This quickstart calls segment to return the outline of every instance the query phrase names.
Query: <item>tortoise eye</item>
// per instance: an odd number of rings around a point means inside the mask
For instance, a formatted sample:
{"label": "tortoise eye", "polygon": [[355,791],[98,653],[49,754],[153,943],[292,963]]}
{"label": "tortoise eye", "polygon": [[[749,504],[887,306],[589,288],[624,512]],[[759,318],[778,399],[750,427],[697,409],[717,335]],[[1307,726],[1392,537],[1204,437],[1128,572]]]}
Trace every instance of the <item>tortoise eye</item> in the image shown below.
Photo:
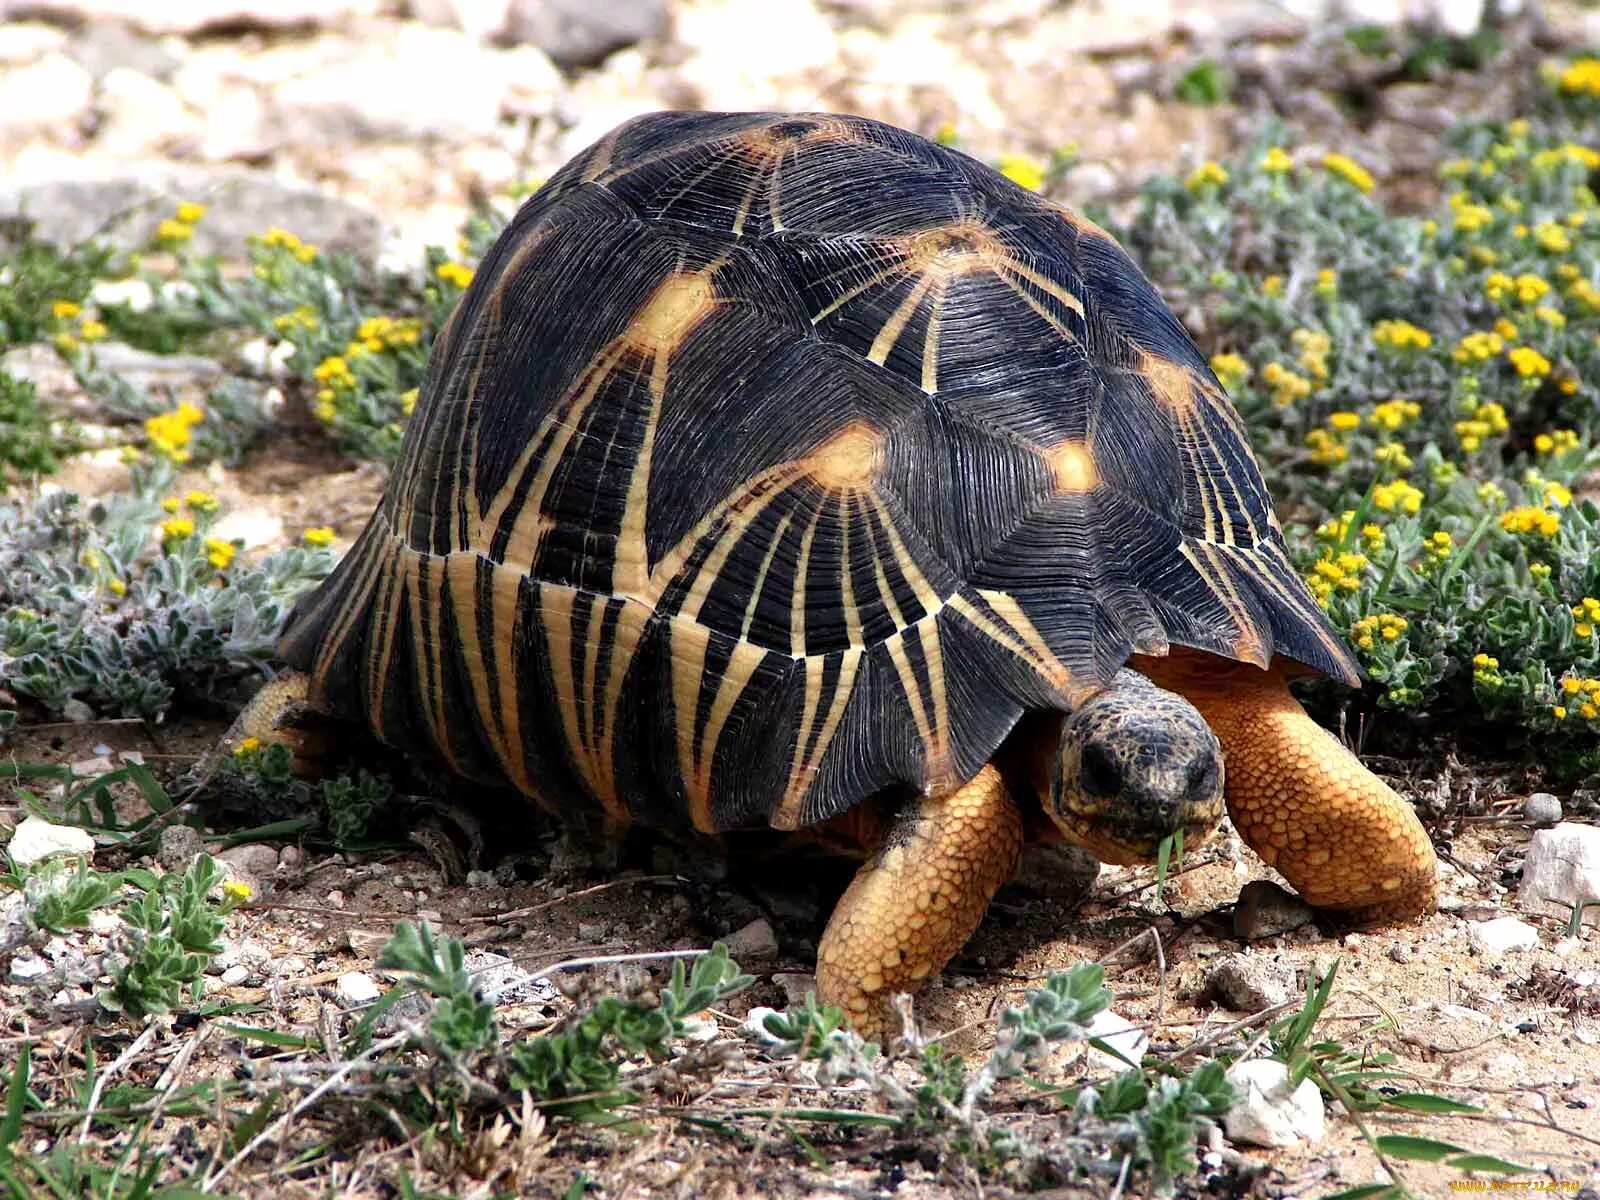
{"label": "tortoise eye", "polygon": [[1090,741],[1082,753],[1080,782],[1085,789],[1097,795],[1113,796],[1119,793],[1123,786],[1123,775],[1121,765],[1115,755],[1098,741]]}

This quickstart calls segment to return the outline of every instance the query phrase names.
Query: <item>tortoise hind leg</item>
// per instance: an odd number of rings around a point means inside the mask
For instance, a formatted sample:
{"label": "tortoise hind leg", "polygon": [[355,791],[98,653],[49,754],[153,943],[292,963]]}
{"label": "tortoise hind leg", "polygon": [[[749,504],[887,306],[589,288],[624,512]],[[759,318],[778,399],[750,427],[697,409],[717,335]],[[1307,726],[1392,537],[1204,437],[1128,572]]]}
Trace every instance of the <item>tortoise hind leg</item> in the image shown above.
{"label": "tortoise hind leg", "polygon": [[899,1028],[891,1003],[896,992],[913,991],[948,962],[975,931],[995,891],[1014,874],[1023,842],[1022,815],[995,767],[988,764],[968,783],[945,796],[913,799],[901,810],[838,903],[819,947],[817,976],[820,999],[843,1009],[861,1036],[884,1041]]}
{"label": "tortoise hind leg", "polygon": [[1316,724],[1295,700],[1282,676],[1247,665],[1213,666],[1204,674],[1158,658],[1140,661],[1139,670],[1180,691],[1198,707],[1222,744],[1226,771],[1225,795],[1230,815],[1246,843],[1284,876],[1312,906],[1346,911],[1361,923],[1391,922],[1433,911],[1436,899],[1436,858],[1430,839],[1410,805],[1369,770],[1331,734]]}

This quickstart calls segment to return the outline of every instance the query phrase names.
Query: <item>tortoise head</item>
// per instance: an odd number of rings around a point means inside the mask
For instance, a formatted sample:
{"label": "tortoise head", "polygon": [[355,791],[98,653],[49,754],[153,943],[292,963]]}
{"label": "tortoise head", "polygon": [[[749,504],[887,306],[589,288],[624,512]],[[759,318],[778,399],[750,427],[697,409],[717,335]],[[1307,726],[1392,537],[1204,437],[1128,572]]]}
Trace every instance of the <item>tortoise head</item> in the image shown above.
{"label": "tortoise head", "polygon": [[1198,710],[1182,696],[1159,688],[1133,670],[1123,669],[1109,686],[1092,696],[1064,721],[1051,766],[1047,812],[1066,836],[1106,863],[1125,864],[1154,861],[1163,838],[1182,830],[1186,845],[1195,845],[1216,830],[1223,813],[1224,768],[1219,742]]}

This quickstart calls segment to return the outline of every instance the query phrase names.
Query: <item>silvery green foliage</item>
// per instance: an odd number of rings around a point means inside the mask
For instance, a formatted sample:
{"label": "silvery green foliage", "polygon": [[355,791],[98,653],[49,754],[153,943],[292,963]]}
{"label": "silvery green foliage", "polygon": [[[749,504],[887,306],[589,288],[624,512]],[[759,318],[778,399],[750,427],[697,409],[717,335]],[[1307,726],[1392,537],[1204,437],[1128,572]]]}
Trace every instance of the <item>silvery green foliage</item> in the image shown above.
{"label": "silvery green foliage", "polygon": [[191,530],[182,536],[164,536],[160,497],[171,477],[136,471],[132,491],[91,501],[63,491],[0,506],[0,689],[31,698],[55,714],[71,700],[82,700],[105,715],[157,718],[178,699],[204,701],[218,697],[270,657],[277,634],[296,596],[327,574],[335,558],[328,550],[295,547],[252,562],[234,549],[225,568],[211,559],[206,532],[215,510],[186,513]]}

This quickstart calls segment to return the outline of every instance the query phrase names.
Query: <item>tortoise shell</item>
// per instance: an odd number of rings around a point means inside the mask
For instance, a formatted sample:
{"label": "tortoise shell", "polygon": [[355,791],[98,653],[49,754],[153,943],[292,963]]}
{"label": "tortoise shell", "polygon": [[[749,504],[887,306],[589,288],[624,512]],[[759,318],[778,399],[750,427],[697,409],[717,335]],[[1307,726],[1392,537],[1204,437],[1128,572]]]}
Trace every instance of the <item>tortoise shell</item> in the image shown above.
{"label": "tortoise shell", "polygon": [[880,122],[835,115],[663,113],[627,122],[570,162],[524,205],[489,253],[434,346],[425,384],[384,498],[349,555],[289,619],[280,654],[310,676],[314,707],[362,722],[395,747],[435,749],[461,775],[509,783],[555,811],[600,807],[607,818],[713,829],[814,824],[896,784],[936,792],[973,776],[1028,710],[1069,709],[1130,657],[1183,645],[1266,666],[1276,655],[1354,681],[1353,660],[1292,567],[1241,421],[1184,329],[1108,233],[957,152]]}

